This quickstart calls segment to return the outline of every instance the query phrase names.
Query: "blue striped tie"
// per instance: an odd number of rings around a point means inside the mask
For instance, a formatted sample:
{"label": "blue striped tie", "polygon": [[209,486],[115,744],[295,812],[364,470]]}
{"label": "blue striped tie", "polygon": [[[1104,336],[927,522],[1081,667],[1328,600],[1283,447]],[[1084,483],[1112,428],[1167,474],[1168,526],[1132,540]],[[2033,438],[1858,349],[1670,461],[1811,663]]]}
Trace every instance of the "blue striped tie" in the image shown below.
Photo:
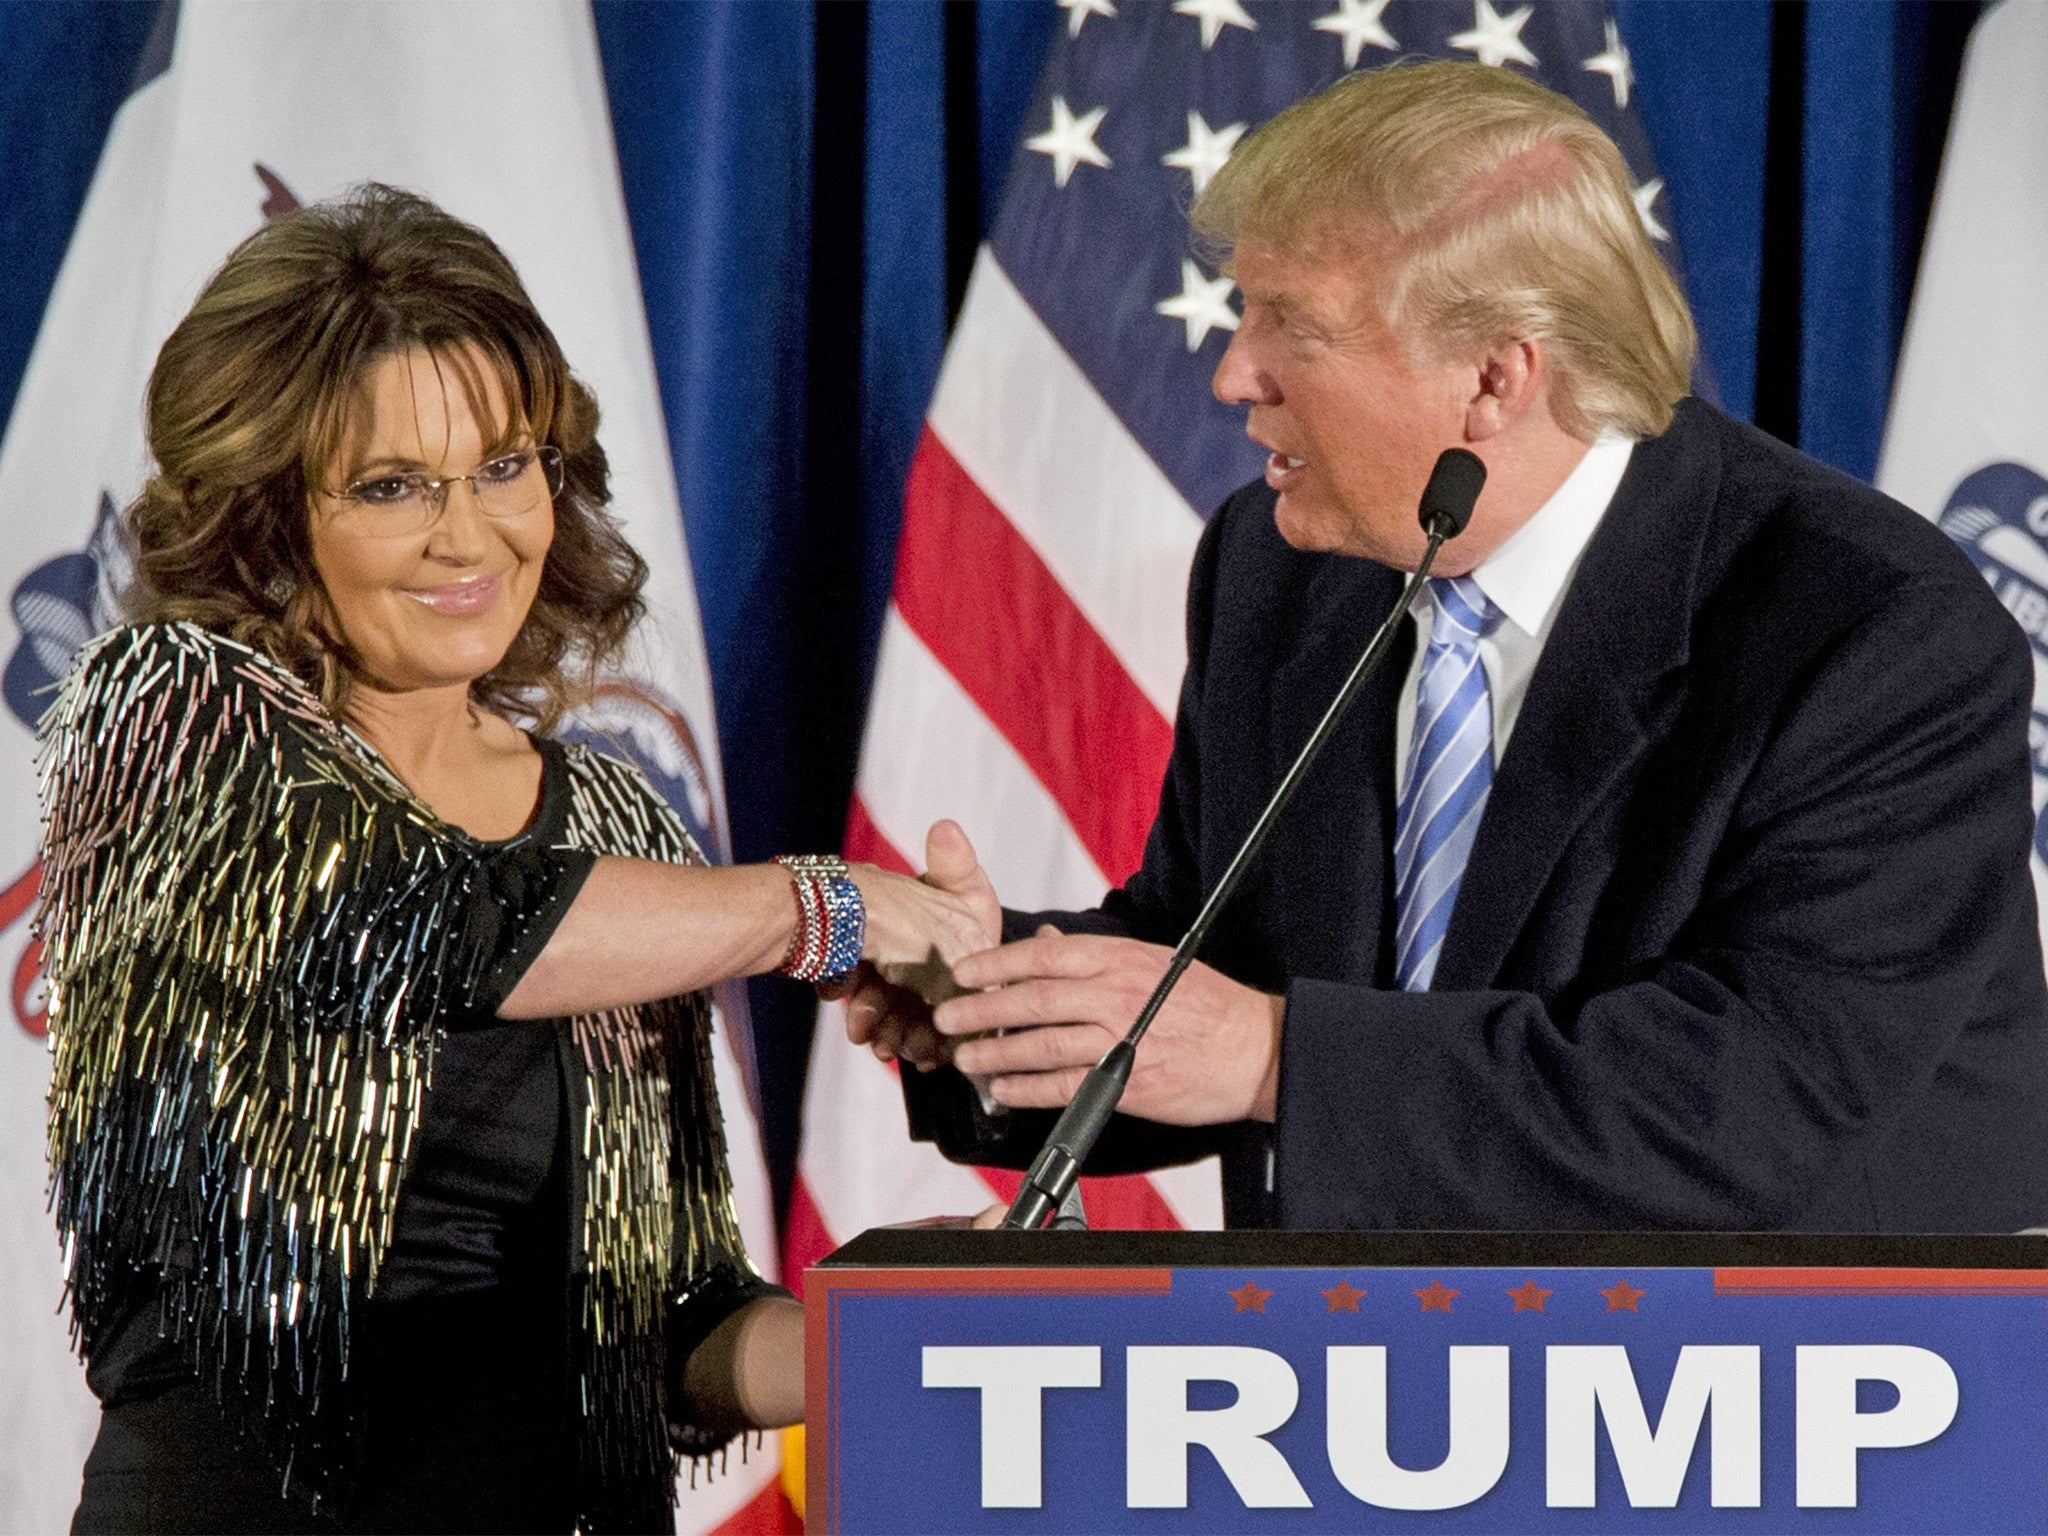
{"label": "blue striped tie", "polygon": [[1426,584],[1433,616],[1420,676],[1407,774],[1397,813],[1394,854],[1397,907],[1396,984],[1405,991],[1428,990],[1493,778],[1491,701],[1477,643],[1502,617],[1470,576],[1430,579]]}

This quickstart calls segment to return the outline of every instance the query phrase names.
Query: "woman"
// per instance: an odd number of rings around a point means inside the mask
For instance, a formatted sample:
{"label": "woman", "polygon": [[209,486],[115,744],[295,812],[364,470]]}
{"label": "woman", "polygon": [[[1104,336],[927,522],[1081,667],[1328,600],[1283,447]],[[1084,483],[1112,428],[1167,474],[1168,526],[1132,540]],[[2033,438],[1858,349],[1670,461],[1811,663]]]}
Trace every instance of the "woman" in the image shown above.
{"label": "woman", "polygon": [[776,968],[829,984],[865,959],[886,968],[954,958],[987,941],[961,903],[912,881],[827,860],[714,870],[635,769],[548,735],[639,618],[645,568],[610,523],[596,409],[495,245],[419,198],[370,186],[270,224],[233,254],[162,349],[149,387],[149,439],[159,472],[130,510],[137,620],[88,648],[45,721],[44,938],[55,1054],[50,1144],[76,1336],[104,1410],[75,1530],[668,1530],[676,1455],[707,1457],[745,1428],[791,1422],[802,1410],[799,1308],[748,1264],[734,1218],[708,1052],[707,985]]}

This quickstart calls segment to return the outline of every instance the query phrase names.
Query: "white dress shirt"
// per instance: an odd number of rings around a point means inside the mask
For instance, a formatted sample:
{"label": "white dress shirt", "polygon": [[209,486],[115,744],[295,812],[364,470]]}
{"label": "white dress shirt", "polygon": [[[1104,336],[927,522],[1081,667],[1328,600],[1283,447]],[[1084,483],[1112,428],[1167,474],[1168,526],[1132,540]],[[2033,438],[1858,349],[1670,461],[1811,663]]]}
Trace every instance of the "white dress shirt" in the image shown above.
{"label": "white dress shirt", "polygon": [[[1550,631],[1585,550],[1611,502],[1632,454],[1634,439],[1606,433],[1596,440],[1562,485],[1524,525],[1471,573],[1475,582],[1505,618],[1477,643],[1493,709],[1493,758],[1498,767]],[[1410,610],[1418,624],[1417,644],[1397,707],[1395,754],[1396,794],[1405,786],[1421,671],[1433,609],[1427,595],[1419,593]]]}

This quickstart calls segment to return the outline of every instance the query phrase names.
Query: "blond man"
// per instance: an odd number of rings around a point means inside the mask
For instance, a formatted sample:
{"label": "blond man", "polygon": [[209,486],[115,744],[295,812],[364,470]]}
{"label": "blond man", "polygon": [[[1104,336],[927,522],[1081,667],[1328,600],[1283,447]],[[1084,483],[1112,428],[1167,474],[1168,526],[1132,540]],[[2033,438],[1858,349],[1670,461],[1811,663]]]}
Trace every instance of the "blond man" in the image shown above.
{"label": "blond man", "polygon": [[[1568,101],[1503,69],[1428,63],[1350,77],[1277,117],[1243,145],[1194,208],[1196,234],[1232,265],[1245,311],[1213,383],[1270,455],[1264,479],[1229,498],[1206,530],[1189,590],[1190,657],[1171,764],[1143,868],[1093,914],[1007,915],[1010,942],[957,968],[968,994],[930,1013],[872,986],[854,1000],[854,1037],[938,1071],[904,1073],[914,1129],[959,1158],[1022,1165],[1091,1062],[1132,1019],[1178,938],[1424,548],[1415,506],[1438,453],[1463,446],[1489,470],[1475,513],[1415,605],[1407,650],[1369,686],[1143,1046],[1123,1109],[1089,1171],[1122,1171],[1221,1150],[1233,1226],[2013,1230],[2048,1218],[2048,1009],[2029,873],[2028,646],[1963,556],[1911,512],[1687,396],[1695,338],[1683,298],[1644,236],[1616,147]],[[941,824],[930,876],[995,909],[966,837]],[[958,1073],[982,1077],[999,1110],[983,1110]]]}

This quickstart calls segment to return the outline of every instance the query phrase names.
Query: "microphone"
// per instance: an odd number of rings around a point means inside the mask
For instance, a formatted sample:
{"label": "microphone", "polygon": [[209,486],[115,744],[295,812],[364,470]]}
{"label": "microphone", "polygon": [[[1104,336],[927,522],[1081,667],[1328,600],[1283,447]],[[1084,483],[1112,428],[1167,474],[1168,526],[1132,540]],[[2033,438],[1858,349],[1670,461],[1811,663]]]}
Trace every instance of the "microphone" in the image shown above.
{"label": "microphone", "polygon": [[1429,541],[1422,558],[1387,618],[1381,624],[1174,951],[1168,967],[1125,1036],[1113,1045],[1090,1071],[1035,1158],[1001,1225],[1007,1230],[1037,1230],[1066,1201],[1087,1158],[1118,1105],[1134,1064],[1136,1047],[1188,966],[1220,911],[1367,678],[1381,665],[1442,544],[1465,530],[1486,477],[1485,463],[1467,450],[1452,447],[1439,456],[1420,500],[1419,521]]}
{"label": "microphone", "polygon": [[[1469,521],[1487,476],[1486,464],[1474,454],[1462,448],[1452,448],[1444,451],[1438,458],[1420,501],[1419,519],[1423,531],[1439,543],[1463,532]],[[1428,556],[1433,557],[1436,548],[1434,542]]]}

